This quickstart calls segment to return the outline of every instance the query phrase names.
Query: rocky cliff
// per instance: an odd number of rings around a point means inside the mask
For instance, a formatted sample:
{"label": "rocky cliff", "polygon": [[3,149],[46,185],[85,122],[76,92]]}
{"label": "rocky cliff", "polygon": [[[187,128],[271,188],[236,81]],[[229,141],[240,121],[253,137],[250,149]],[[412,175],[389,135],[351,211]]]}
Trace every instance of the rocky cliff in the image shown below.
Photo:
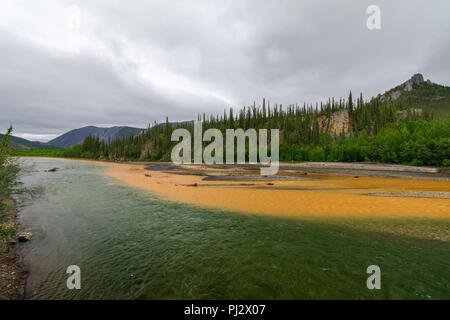
{"label": "rocky cliff", "polygon": [[343,133],[346,134],[350,131],[350,119],[348,111],[345,109],[333,113],[330,117],[326,117],[325,115],[321,117],[319,123],[319,127],[320,131],[324,131],[324,130],[333,136],[338,136]]}

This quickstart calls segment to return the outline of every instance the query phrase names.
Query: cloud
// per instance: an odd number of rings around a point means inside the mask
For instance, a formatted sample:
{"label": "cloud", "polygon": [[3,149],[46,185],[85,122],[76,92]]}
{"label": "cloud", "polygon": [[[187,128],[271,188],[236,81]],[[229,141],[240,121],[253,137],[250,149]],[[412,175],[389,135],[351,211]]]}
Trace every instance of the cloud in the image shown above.
{"label": "cloud", "polygon": [[[450,8],[448,1],[363,1],[351,2],[323,1],[139,1],[131,6],[117,0],[77,1],[42,1],[4,0],[0,9],[0,130],[4,131],[11,122],[17,135],[44,138],[86,125],[129,125],[142,127],[154,121],[194,119],[199,111],[216,114],[231,106],[238,108],[266,97],[273,103],[301,103],[348,95],[348,90],[370,97],[404,81],[417,71],[433,81],[446,83],[450,75],[447,53],[450,46],[448,38],[450,23],[446,14]],[[370,32],[366,27],[366,9],[372,3],[381,7],[382,30]],[[75,5],[81,10],[73,25],[70,8]]]}

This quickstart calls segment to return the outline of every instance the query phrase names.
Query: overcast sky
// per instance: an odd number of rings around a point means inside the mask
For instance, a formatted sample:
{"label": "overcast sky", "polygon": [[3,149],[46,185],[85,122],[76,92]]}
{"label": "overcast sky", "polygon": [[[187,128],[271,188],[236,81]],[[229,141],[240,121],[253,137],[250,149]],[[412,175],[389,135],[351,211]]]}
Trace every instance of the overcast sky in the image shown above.
{"label": "overcast sky", "polygon": [[[309,0],[276,1],[184,0],[172,1],[66,0],[0,0],[0,132],[13,123],[14,134],[28,139],[46,141],[68,130],[88,125],[104,126],[123,125],[143,127],[154,121],[161,122],[168,116],[171,121],[195,119],[197,112],[218,113],[231,106],[237,108],[260,101],[264,97],[274,103],[288,104],[319,101],[332,97],[346,97],[350,89],[355,93],[370,97],[405,81],[418,71],[433,82],[450,85],[450,0],[327,1]],[[381,30],[368,30],[366,9],[371,3],[381,7]]]}

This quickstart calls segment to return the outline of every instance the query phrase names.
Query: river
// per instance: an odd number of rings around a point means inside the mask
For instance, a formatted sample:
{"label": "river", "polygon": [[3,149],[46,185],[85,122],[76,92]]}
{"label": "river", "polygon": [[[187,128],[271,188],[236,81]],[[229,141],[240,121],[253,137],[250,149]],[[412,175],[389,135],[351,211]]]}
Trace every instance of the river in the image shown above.
{"label": "river", "polygon": [[[38,195],[25,201],[19,213],[20,229],[33,232],[33,240],[19,245],[19,253],[30,272],[26,288],[26,299],[404,299],[450,299],[450,246],[448,242],[363,230],[351,227],[353,220],[344,226],[321,219],[285,219],[208,209],[160,199],[156,194],[126,186],[113,178],[104,175],[106,168],[98,164],[67,160],[37,159],[20,159],[27,172],[21,177],[25,187],[43,189]],[[381,290],[369,290],[366,285],[368,265],[378,265],[381,270]],[[81,268],[81,290],[69,290],[66,285],[68,275],[65,271],[70,264]],[[449,220],[412,221],[396,221],[396,225],[405,228],[411,225],[427,223],[444,232],[449,230]],[[57,172],[45,172],[52,167],[59,167]],[[382,222],[373,220],[372,224],[384,226]]]}

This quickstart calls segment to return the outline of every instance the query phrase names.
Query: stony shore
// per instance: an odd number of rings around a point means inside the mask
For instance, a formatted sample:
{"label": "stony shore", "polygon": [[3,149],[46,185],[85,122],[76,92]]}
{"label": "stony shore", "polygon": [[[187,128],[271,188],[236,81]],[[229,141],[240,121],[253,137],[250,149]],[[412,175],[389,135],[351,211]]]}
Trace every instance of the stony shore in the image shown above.
{"label": "stony shore", "polygon": [[27,272],[24,267],[20,262],[17,254],[15,241],[13,238],[18,227],[16,219],[17,215],[17,211],[14,199],[9,199],[6,203],[6,208],[4,216],[0,224],[0,232],[5,232],[8,236],[1,240],[0,241],[0,300],[12,300],[23,299],[24,295],[24,290],[27,274]]}

